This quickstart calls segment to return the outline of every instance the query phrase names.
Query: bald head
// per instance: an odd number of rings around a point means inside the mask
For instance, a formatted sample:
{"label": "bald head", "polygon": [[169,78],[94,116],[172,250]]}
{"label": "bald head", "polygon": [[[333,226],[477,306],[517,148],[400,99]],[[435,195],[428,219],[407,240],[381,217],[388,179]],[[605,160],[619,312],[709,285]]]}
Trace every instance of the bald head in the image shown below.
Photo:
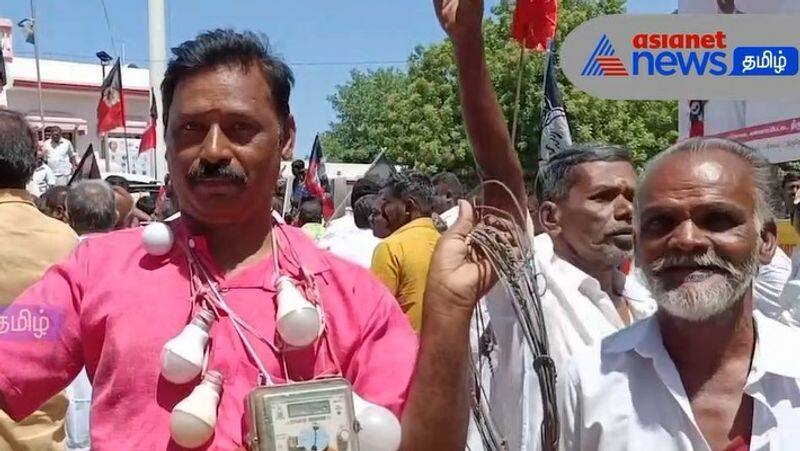
{"label": "bald head", "polygon": [[[669,183],[680,181],[685,184],[703,183],[710,188],[726,177],[733,177],[745,185],[752,195],[754,213],[761,225],[774,221],[774,210],[773,206],[777,191],[775,186],[776,174],[771,164],[754,149],[734,141],[716,138],[694,138],[679,143],[659,154],[648,162],[640,177],[636,200],[635,219],[639,219],[641,201],[655,189],[659,189],[669,179],[675,179]],[[682,172],[677,169],[676,162],[685,158],[690,172]]]}
{"label": "bald head", "polygon": [[128,193],[122,186],[113,186],[117,215],[117,222],[115,228],[118,229],[125,228],[128,223],[128,219],[134,207],[134,200],[130,193]]}

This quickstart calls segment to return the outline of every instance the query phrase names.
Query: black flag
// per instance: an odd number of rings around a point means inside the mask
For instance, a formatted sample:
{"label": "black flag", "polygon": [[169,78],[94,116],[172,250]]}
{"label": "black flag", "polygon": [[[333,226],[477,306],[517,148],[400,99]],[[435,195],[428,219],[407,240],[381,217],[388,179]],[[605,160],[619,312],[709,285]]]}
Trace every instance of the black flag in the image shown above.
{"label": "black flag", "polygon": [[542,124],[539,157],[540,160],[547,160],[550,156],[563,150],[572,144],[571,133],[567,119],[565,107],[556,76],[556,68],[557,60],[552,40],[551,42],[547,62],[544,91],[544,108],[542,114]]}
{"label": "black flag", "polygon": [[102,179],[97,160],[93,150],[93,146],[90,144],[80,161],[76,169],[68,183],[68,186],[75,182],[86,179]]}
{"label": "black flag", "polygon": [[4,56],[2,47],[0,47],[0,88],[4,87],[7,84],[8,80],[5,64]]}
{"label": "black flag", "polygon": [[394,165],[389,160],[384,153],[377,159],[369,170],[364,174],[363,178],[373,181],[379,186],[384,186],[397,172]]}

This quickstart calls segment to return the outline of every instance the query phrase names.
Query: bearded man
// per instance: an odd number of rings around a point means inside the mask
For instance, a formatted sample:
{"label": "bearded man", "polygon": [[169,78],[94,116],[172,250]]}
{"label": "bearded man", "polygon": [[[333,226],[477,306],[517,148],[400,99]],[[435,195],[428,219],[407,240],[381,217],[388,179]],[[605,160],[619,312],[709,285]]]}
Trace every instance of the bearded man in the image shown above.
{"label": "bearded man", "polygon": [[642,268],[659,308],[657,314],[611,336],[569,364],[561,400],[563,448],[569,450],[753,450],[794,448],[800,439],[800,364],[794,355],[800,345],[799,333],[753,311],[753,280],[760,264],[768,264],[776,249],[776,225],[769,202],[774,196],[772,166],[752,149],[732,141],[702,138],[680,142],[650,162],[642,177],[636,197],[634,219],[637,265]]}

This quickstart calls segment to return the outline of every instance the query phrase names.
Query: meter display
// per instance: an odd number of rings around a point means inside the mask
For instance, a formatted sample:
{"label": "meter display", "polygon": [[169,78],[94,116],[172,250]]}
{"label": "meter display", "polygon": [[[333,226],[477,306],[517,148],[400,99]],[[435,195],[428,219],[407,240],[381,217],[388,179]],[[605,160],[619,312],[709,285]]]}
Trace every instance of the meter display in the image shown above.
{"label": "meter display", "polygon": [[315,401],[297,404],[291,404],[287,406],[288,414],[290,418],[314,415],[324,415],[331,414],[330,401],[326,400],[321,401]]}
{"label": "meter display", "polygon": [[257,388],[248,395],[247,408],[248,446],[251,451],[359,451],[356,433],[356,422],[354,413],[351,386],[347,380],[340,378]]}

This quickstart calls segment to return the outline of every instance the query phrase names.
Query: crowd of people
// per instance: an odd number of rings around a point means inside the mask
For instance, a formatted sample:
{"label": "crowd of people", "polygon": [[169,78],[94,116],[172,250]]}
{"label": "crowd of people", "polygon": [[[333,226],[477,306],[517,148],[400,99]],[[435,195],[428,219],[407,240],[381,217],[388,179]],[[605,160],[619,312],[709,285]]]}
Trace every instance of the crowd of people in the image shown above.
{"label": "crowd of people", "polygon": [[[246,447],[245,397],[260,383],[281,384],[338,376],[347,380],[360,398],[390,411],[400,421],[402,451],[484,449],[470,412],[476,383],[487,393],[493,421],[510,450],[556,449],[543,438],[542,423],[549,410],[542,402],[536,367],[551,363],[556,368],[561,450],[730,450],[792,449],[800,435],[800,331],[800,252],[790,257],[777,247],[777,215],[794,217],[800,174],[789,173],[779,182],[776,169],[754,150],[735,141],[696,137],[667,148],[638,172],[627,149],[607,144],[578,144],[550,157],[532,177],[524,173],[492,86],[483,51],[480,2],[434,2],[437,16],[453,43],[464,124],[482,178],[481,203],[473,202],[456,175],[402,171],[381,184],[364,177],[353,185],[344,216],[324,222],[321,202],[307,195],[302,161],[292,163],[293,185],[278,180],[280,161],[292,159],[296,127],[288,103],[294,80],[290,69],[253,33],[214,29],[176,47],[161,86],[169,173],[165,202],[134,198],[121,180],[85,180],[64,187],[65,163],[41,170],[46,154],[74,164],[74,154],[55,133],[43,154],[23,114],[0,110],[0,305],[6,306],[0,325],[0,449],[88,449],[105,450],[184,449],[169,417],[206,374],[213,373],[219,389],[216,422],[201,449],[235,450]],[[521,330],[513,296],[496,278],[489,256],[471,251],[471,233],[491,213],[508,218],[531,241],[549,356],[534,355]],[[166,343],[199,318],[207,322],[210,338],[202,371],[176,382],[161,352]],[[280,300],[288,283],[324,316],[308,345],[297,345],[281,325]],[[48,319],[51,329],[6,331],[21,310]],[[141,224],[162,220],[168,231],[156,240],[146,237]],[[491,370],[476,380],[470,368],[475,358],[484,360]],[[284,216],[283,190],[290,190],[292,209]],[[477,317],[486,333],[476,338]],[[33,181],[39,199],[25,189]]]}

